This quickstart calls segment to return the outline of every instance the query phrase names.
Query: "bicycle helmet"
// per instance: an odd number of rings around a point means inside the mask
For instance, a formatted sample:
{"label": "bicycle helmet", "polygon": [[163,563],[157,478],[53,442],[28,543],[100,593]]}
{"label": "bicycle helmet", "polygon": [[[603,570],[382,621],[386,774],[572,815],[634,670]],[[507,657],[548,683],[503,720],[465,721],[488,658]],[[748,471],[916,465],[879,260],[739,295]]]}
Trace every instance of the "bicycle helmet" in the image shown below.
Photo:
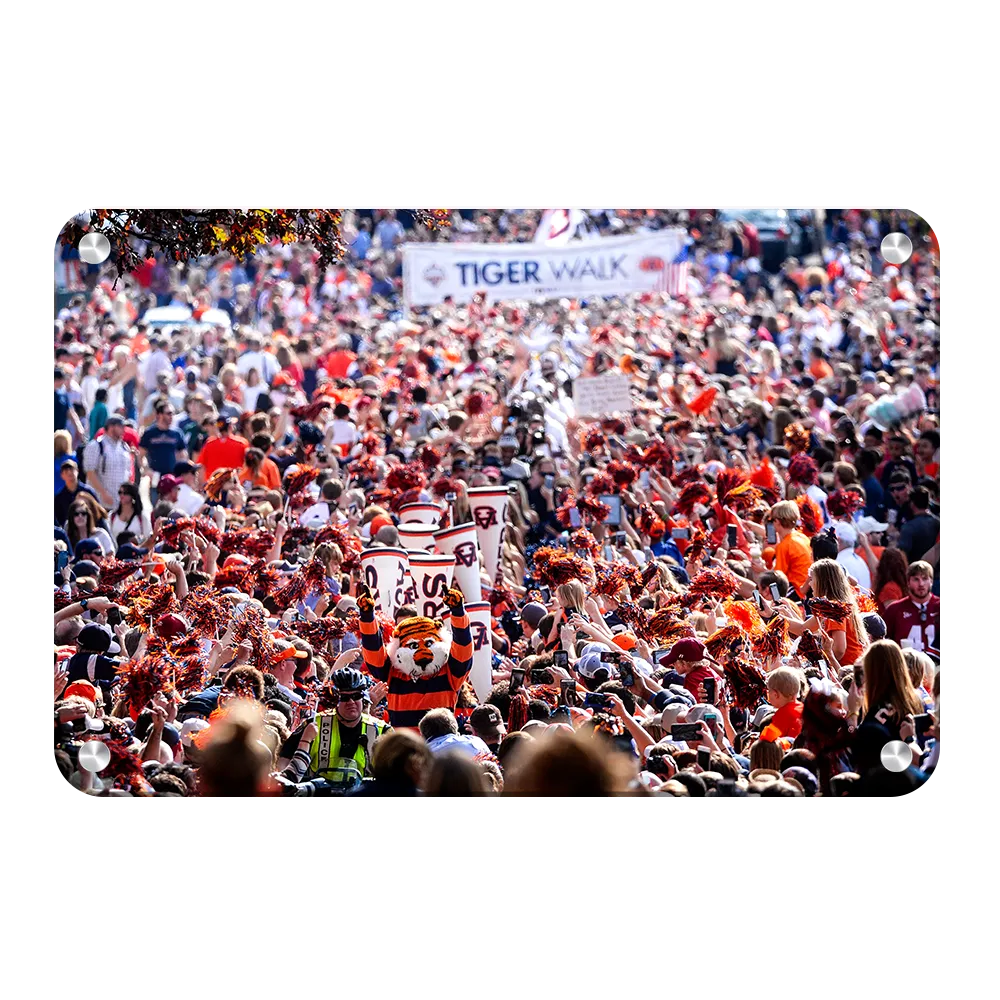
{"label": "bicycle helmet", "polygon": [[343,667],[333,673],[331,680],[333,687],[339,691],[363,691],[367,689],[366,676],[360,671],[351,667]]}

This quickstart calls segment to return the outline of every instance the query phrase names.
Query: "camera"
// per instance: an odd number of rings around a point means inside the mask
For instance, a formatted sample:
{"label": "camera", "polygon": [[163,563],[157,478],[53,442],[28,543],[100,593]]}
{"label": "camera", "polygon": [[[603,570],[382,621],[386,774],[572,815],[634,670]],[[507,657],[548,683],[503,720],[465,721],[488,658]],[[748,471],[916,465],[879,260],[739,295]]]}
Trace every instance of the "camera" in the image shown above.
{"label": "camera", "polygon": [[569,656],[567,651],[563,650],[554,651],[553,658],[553,665],[563,669],[568,669],[569,663]]}
{"label": "camera", "polygon": [[541,668],[532,668],[529,674],[530,683],[534,685],[552,684],[553,680],[553,676],[547,669]]}
{"label": "camera", "polygon": [[501,627],[511,644],[520,640],[523,636],[523,628],[519,619],[515,612],[508,610],[503,613],[500,618]]}
{"label": "camera", "polygon": [[691,536],[690,528],[675,528],[671,530],[671,538],[675,540],[688,540]]}
{"label": "camera", "polygon": [[611,707],[610,699],[605,695],[594,692],[590,692],[585,696],[584,703],[584,708],[589,708],[595,711],[609,711]]}
{"label": "camera", "polygon": [[630,661],[626,660],[622,660],[618,663],[619,679],[623,686],[629,688],[635,685],[635,678],[634,669]]}
{"label": "camera", "polygon": [[696,723],[674,723],[671,727],[670,734],[671,740],[679,742],[686,742],[695,740],[699,738],[701,734],[700,726]]}
{"label": "camera", "polygon": [[523,686],[525,675],[525,669],[517,667],[512,669],[509,685],[509,695],[512,696]]}
{"label": "camera", "polygon": [[560,704],[570,706],[577,707],[579,703],[575,681],[571,679],[561,679],[560,684]]}

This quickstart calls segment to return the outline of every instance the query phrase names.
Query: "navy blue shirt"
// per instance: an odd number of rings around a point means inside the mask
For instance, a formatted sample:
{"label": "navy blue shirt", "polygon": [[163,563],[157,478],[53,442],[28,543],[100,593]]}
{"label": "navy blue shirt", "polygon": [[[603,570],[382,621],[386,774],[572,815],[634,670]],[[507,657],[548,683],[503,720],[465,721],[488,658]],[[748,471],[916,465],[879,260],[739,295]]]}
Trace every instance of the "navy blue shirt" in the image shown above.
{"label": "navy blue shirt", "polygon": [[62,430],[66,428],[70,403],[68,394],[66,390],[54,390],[55,399],[54,408],[55,425],[54,430]]}
{"label": "navy blue shirt", "polygon": [[172,429],[162,430],[154,425],[144,433],[140,440],[140,447],[146,450],[150,467],[160,474],[171,474],[177,462],[177,452],[185,450],[186,444],[183,436],[177,431]]}
{"label": "navy blue shirt", "polygon": [[880,522],[884,522],[886,510],[885,491],[873,474],[861,482],[866,494],[866,502],[863,514],[873,517]]}

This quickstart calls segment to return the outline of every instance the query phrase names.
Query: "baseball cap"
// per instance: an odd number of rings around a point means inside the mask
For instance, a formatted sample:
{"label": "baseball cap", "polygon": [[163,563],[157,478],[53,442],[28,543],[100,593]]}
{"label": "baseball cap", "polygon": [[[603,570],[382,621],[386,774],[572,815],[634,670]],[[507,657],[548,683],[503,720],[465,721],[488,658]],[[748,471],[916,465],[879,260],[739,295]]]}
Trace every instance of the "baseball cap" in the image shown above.
{"label": "baseball cap", "polygon": [[95,686],[88,681],[82,679],[73,682],[66,687],[62,694],[63,699],[73,696],[79,696],[96,703],[97,693]]}
{"label": "baseball cap", "polygon": [[688,638],[683,638],[674,643],[663,657],[659,661],[660,666],[669,666],[682,659],[688,662],[696,662],[706,657],[706,648],[703,643],[696,639]]}
{"label": "baseball cap", "polygon": [[123,417],[118,414],[110,414],[106,420],[105,427],[108,427],[112,425],[124,425],[125,422]]}
{"label": "baseball cap", "polygon": [[885,639],[887,632],[887,627],[885,622],[879,614],[873,612],[863,616],[863,624],[868,635],[871,640],[876,640]]}
{"label": "baseball cap", "polygon": [[191,746],[195,734],[205,729],[209,728],[209,724],[205,719],[199,718],[189,718],[182,723],[180,733],[181,743],[186,747]]}
{"label": "baseball cap", "polygon": [[160,477],[157,490],[161,496],[171,492],[176,489],[181,485],[181,481],[173,475],[166,474]]}
{"label": "baseball cap", "polygon": [[283,371],[279,371],[274,377],[271,383],[271,388],[282,387],[294,388],[295,384],[294,379],[287,373]]}
{"label": "baseball cap", "polygon": [[805,796],[811,797],[817,794],[819,790],[819,784],[816,776],[806,768],[798,765],[785,769],[782,773],[782,777],[799,785]]}
{"label": "baseball cap", "polygon": [[121,651],[120,647],[115,640],[111,629],[107,626],[93,621],[83,627],[77,637],[78,646],[82,649],[94,653],[117,653]]}
{"label": "baseball cap", "polygon": [[469,716],[469,723],[475,731],[483,737],[495,737],[502,736],[506,731],[505,725],[502,714],[497,706],[490,704],[477,706]]}
{"label": "baseball cap", "polygon": [[537,628],[540,621],[547,613],[546,608],[541,604],[537,602],[529,602],[520,610],[520,617],[522,621],[533,628]]}
{"label": "baseball cap", "polygon": [[155,627],[156,634],[162,638],[169,639],[186,634],[189,627],[185,619],[179,615],[172,613],[168,613],[161,616],[157,621]]}
{"label": "baseball cap", "polygon": [[180,477],[187,474],[195,473],[200,466],[194,463],[188,461],[184,461],[176,464],[173,470],[173,477]]}
{"label": "baseball cap", "polygon": [[851,544],[856,544],[858,537],[858,533],[853,525],[843,521],[834,521],[833,525],[836,536],[838,540]]}
{"label": "baseball cap", "polygon": [[866,533],[879,532],[887,530],[888,523],[879,522],[877,519],[869,515],[865,515],[858,519],[856,526],[857,530]]}
{"label": "baseball cap", "polygon": [[389,518],[383,515],[376,515],[369,523],[370,531],[374,534],[383,527],[393,527],[393,521]]}
{"label": "baseball cap", "polygon": [[588,679],[595,679],[599,671],[603,670],[610,679],[611,674],[611,670],[609,665],[601,661],[599,652],[591,652],[581,656],[576,665],[577,670],[580,675]]}
{"label": "baseball cap", "polygon": [[96,563],[88,559],[81,559],[74,563],[71,574],[73,579],[84,577],[94,577],[98,576],[100,570]]}
{"label": "baseball cap", "polygon": [[90,553],[95,553],[99,555],[103,552],[100,543],[95,539],[86,538],[79,541],[74,550],[74,557],[77,562],[86,559]]}
{"label": "baseball cap", "polygon": [[613,643],[622,649],[627,651],[632,649],[637,645],[637,640],[634,634],[628,631],[623,631],[614,636]]}
{"label": "baseball cap", "polygon": [[663,709],[660,718],[660,724],[661,728],[665,734],[669,733],[669,729],[677,720],[680,715],[686,711],[688,707],[686,703],[680,700],[667,704]]}

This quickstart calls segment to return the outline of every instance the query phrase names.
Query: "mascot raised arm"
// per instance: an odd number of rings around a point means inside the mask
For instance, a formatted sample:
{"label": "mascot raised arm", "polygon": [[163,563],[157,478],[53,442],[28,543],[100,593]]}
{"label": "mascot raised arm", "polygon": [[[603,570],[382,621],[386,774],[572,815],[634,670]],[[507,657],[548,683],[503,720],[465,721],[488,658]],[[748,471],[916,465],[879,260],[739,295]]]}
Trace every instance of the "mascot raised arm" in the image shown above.
{"label": "mascot raised arm", "polygon": [[386,647],[376,618],[374,598],[367,587],[362,586],[356,601],[359,609],[363,660],[368,670],[375,678],[388,684],[387,702],[391,725],[395,728],[416,728],[427,711],[442,706],[454,712],[459,689],[472,667],[473,647],[469,619],[465,611],[463,593],[457,588],[448,589],[442,599],[452,614],[447,624],[440,619],[416,616],[403,619],[396,624],[393,636]]}

